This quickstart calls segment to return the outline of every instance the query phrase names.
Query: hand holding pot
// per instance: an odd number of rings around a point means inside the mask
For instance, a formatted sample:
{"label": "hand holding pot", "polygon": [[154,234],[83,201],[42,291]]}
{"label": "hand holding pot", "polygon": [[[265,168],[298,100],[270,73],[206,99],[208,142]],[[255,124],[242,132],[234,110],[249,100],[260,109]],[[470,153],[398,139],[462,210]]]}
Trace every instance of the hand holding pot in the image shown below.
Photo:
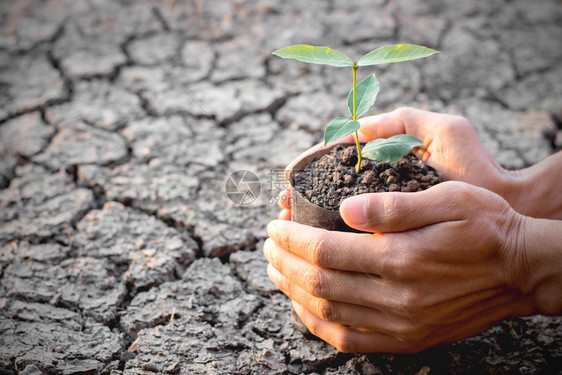
{"label": "hand holding pot", "polygon": [[264,245],[264,254],[269,262],[268,273],[275,284],[294,301],[295,310],[312,333],[345,352],[362,351],[417,352],[431,346],[456,341],[484,331],[507,317],[537,314],[562,314],[561,276],[559,271],[561,264],[562,222],[530,218],[517,213],[504,199],[490,191],[460,182],[446,182],[425,191],[416,193],[378,193],[352,197],[343,203],[340,211],[349,226],[378,234],[362,234],[327,231],[287,221],[274,221],[268,228],[269,238]]}
{"label": "hand holding pot", "polygon": [[[442,180],[455,180],[464,181],[494,191],[503,196],[506,185],[503,183],[509,173],[501,168],[484,148],[473,128],[467,119],[460,116],[436,113],[407,107],[403,107],[391,112],[361,119],[360,137],[361,141],[367,141],[379,138],[386,138],[399,134],[408,134],[418,137],[424,142],[424,146],[416,148],[414,152],[417,157],[438,170],[442,173]],[[283,210],[279,215],[279,219],[290,220],[290,194],[287,190],[280,196],[279,204]],[[291,170],[296,162],[306,155],[311,154],[322,148],[322,145],[316,145],[299,156],[294,162],[287,166],[286,171]],[[353,141],[350,136],[339,141],[343,143]]]}
{"label": "hand holding pot", "polygon": [[[559,165],[562,161],[562,153],[558,153],[531,167],[518,171],[505,171],[485,149],[469,121],[465,118],[460,116],[430,112],[413,108],[404,107],[391,112],[361,119],[360,138],[362,142],[382,137],[386,138],[399,134],[408,134],[418,137],[424,142],[424,146],[415,149],[416,156],[442,173],[442,180],[458,180],[493,191],[503,197],[518,212],[529,216],[556,219],[562,219],[562,196],[557,188],[562,177],[562,169]],[[285,210],[290,210],[290,200],[287,195],[282,195],[279,204]],[[282,211],[279,219],[290,219],[290,211]],[[317,145],[303,154],[309,154],[319,149],[322,145]],[[349,137],[341,140],[341,142],[348,142],[353,140]],[[293,163],[288,166],[287,170],[292,169]]]}
{"label": "hand holding pot", "polygon": [[361,132],[369,139],[386,138],[399,134],[408,134],[418,137],[424,142],[424,146],[414,149],[416,156],[442,173],[443,180],[455,180],[462,181],[494,191],[501,190],[502,181],[507,173],[493,158],[485,149],[469,121],[461,116],[437,113],[406,107],[388,113],[367,117],[361,120]]}

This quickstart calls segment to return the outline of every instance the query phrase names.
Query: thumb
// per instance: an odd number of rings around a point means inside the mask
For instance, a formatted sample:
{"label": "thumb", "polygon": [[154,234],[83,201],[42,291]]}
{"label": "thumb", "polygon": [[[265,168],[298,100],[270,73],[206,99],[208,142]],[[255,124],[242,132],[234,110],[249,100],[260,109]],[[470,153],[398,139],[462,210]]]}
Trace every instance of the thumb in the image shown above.
{"label": "thumb", "polygon": [[471,185],[451,181],[442,183],[422,192],[410,193],[393,192],[364,194],[348,198],[341,203],[340,214],[348,226],[359,230],[373,232],[398,232],[417,228],[441,222],[456,220],[461,220],[465,212],[462,204],[456,204],[466,195],[466,190],[471,190]]}

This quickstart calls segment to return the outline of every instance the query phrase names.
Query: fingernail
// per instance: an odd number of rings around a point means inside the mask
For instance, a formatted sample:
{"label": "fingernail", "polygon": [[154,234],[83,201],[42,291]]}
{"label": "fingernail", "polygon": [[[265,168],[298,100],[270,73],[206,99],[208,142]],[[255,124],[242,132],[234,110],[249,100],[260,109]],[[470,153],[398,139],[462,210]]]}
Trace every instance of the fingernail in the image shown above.
{"label": "fingernail", "polygon": [[276,236],[276,224],[275,226],[274,222],[270,222],[267,226],[267,232],[268,236],[274,240],[275,240]]}
{"label": "fingernail", "polygon": [[367,196],[356,196],[345,199],[342,203],[340,209],[340,213],[345,222],[352,226],[364,226],[367,222],[366,208],[367,202]]}
{"label": "fingernail", "polygon": [[263,246],[263,253],[266,259],[269,260],[270,258],[272,242],[273,242],[272,240],[268,238],[264,243]]}

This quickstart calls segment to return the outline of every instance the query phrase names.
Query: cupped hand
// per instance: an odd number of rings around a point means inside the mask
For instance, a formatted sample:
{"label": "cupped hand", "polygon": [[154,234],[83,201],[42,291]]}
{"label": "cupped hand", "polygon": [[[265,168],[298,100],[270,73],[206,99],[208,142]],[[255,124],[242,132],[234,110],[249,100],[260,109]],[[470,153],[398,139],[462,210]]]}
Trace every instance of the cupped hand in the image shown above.
{"label": "cupped hand", "polygon": [[[403,107],[390,112],[361,119],[360,142],[366,142],[373,139],[390,137],[399,134],[408,134],[418,137],[424,142],[424,146],[412,150],[419,158],[442,173],[442,180],[456,180],[465,182],[488,189],[499,194],[509,200],[510,192],[506,191],[511,185],[505,182],[510,179],[509,173],[502,168],[485,149],[469,121],[465,118],[460,116],[431,112],[408,107]],[[286,194],[282,194],[279,203],[283,210],[280,215],[280,219],[290,219],[290,202]],[[306,151],[293,162],[287,166],[286,171],[290,170],[297,160],[322,148],[322,145],[317,145]],[[351,135],[337,142],[353,142],[353,136]]]}
{"label": "cupped hand", "polygon": [[462,116],[438,113],[407,107],[403,107],[391,112],[364,118],[360,120],[361,124],[360,132],[368,139],[386,138],[399,134],[407,134],[415,136],[421,139],[425,145],[413,150],[417,157],[441,172],[443,181],[452,180],[463,181],[501,194],[503,187],[502,182],[508,174],[485,149],[469,121]]}
{"label": "cupped hand", "polygon": [[505,200],[490,191],[460,182],[446,182],[425,191],[416,193],[385,193],[367,194],[350,198],[344,202],[340,212],[349,226],[378,234],[363,234],[328,231],[288,221],[273,221],[268,227],[269,238],[264,245],[264,255],[269,262],[268,273],[273,282],[294,301],[295,310],[312,333],[344,352],[418,352],[428,347],[460,340],[484,331],[507,317],[533,314],[533,308],[526,298],[521,285],[528,271],[522,237],[526,218],[515,212]]}

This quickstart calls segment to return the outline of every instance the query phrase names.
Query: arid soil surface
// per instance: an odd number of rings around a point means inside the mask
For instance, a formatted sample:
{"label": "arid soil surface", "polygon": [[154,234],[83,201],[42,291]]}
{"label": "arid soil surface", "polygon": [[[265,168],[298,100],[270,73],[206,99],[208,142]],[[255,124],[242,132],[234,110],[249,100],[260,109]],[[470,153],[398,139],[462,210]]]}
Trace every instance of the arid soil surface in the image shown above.
{"label": "arid soil surface", "polygon": [[[341,354],[324,342],[306,339],[290,325],[290,303],[267,278],[261,249],[267,222],[277,216],[276,196],[283,187],[283,166],[320,139],[325,125],[332,117],[346,115],[345,101],[351,75],[337,68],[304,65],[272,57],[271,51],[296,43],[328,45],[355,57],[384,44],[401,42],[422,44],[441,50],[441,54],[419,61],[382,67],[375,72],[383,85],[373,114],[405,105],[463,115],[471,120],[488,150],[507,168],[518,169],[536,163],[562,147],[562,4],[556,0],[308,1],[246,0],[136,1],[118,0],[3,0],[0,9],[0,374],[150,374],[154,373],[209,374],[559,374],[562,368],[562,319],[539,316],[508,320],[476,337],[413,355]],[[251,170],[263,182],[258,200],[241,206],[231,201],[223,188],[229,175],[236,170]]]}

